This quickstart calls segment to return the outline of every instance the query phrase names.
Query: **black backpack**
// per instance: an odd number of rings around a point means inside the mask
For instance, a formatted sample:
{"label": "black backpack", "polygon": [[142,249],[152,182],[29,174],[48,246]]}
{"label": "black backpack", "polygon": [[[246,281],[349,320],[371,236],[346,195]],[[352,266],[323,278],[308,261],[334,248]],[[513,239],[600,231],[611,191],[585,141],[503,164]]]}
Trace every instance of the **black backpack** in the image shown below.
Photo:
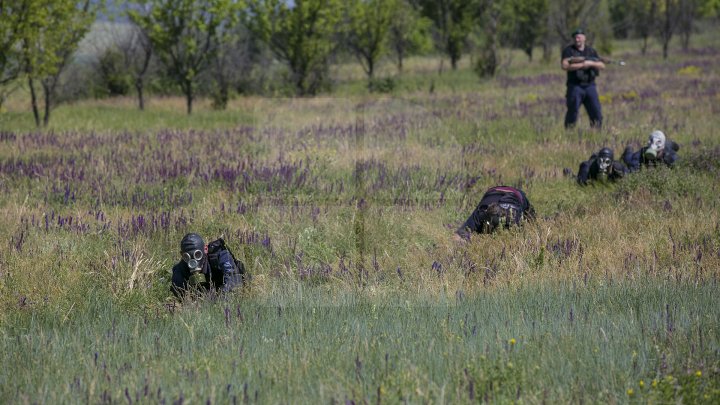
{"label": "black backpack", "polygon": [[233,288],[240,287],[249,281],[249,275],[246,271],[244,264],[236,258],[226,245],[222,237],[208,244],[208,261],[211,268],[212,280],[215,285],[226,291],[232,290]]}

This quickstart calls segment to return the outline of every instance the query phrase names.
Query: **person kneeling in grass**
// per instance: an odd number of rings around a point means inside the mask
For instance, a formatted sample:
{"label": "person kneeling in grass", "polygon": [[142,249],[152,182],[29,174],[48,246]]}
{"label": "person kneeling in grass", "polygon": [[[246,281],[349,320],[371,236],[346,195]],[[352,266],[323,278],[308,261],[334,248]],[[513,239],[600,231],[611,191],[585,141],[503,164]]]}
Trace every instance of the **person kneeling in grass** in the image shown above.
{"label": "person kneeling in grass", "polygon": [[621,162],[614,160],[614,154],[611,148],[604,147],[597,152],[592,154],[589,160],[581,162],[577,177],[577,182],[581,185],[588,185],[588,180],[599,181],[608,180],[614,182],[624,177],[628,170]]}
{"label": "person kneeling in grass", "polygon": [[535,211],[524,192],[516,188],[508,186],[496,186],[487,190],[478,205],[470,216],[455,233],[454,239],[460,241],[469,240],[471,233],[489,234],[500,228],[508,229],[512,226],[520,226],[523,220],[533,220],[535,216]]}
{"label": "person kneeling in grass", "polygon": [[247,276],[243,263],[235,258],[231,251],[225,245],[224,239],[220,238],[206,245],[201,236],[195,233],[189,233],[183,237],[180,243],[181,260],[172,268],[172,282],[171,291],[178,298],[182,299],[190,291],[194,292],[217,291],[228,292],[238,287],[242,286]]}
{"label": "person kneeling in grass", "polygon": [[623,159],[631,172],[638,171],[642,166],[649,167],[654,167],[663,163],[669,167],[672,167],[678,158],[677,152],[680,148],[679,144],[666,138],[665,134],[659,130],[655,130],[649,135],[648,145],[635,152],[631,146],[627,146],[623,154]]}

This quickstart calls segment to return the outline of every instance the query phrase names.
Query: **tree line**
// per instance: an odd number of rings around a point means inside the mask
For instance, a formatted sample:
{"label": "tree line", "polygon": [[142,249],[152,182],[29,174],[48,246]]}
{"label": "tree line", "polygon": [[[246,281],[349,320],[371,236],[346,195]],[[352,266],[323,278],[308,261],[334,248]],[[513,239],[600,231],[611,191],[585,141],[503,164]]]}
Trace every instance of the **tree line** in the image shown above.
{"label": "tree line", "polygon": [[[124,2],[105,34],[86,38],[94,21],[109,11],[104,3],[88,0],[0,0],[0,106],[9,93],[21,87],[29,90],[32,111],[37,125],[48,125],[52,108],[63,101],[80,98],[136,94],[139,109],[144,109],[147,92],[184,95],[188,115],[192,112],[194,100],[200,95],[212,97],[214,107],[224,108],[234,93],[313,95],[330,89],[329,71],[332,64],[353,59],[363,68],[370,91],[386,91],[392,88],[393,80],[376,78],[379,63],[390,60],[401,75],[407,56],[439,52],[454,70],[463,56],[472,55],[474,69],[480,77],[493,77],[501,66],[500,49],[521,49],[532,62],[535,50],[542,49],[542,60],[555,60],[559,47],[569,43],[572,29],[580,26],[592,33],[594,45],[604,53],[611,52],[613,39],[640,38],[644,54],[651,38],[659,40],[666,59],[671,38],[679,35],[684,48],[688,48],[696,19],[706,16],[717,17],[720,0],[293,0],[152,0]],[[77,52],[82,39],[97,50],[90,56]]]}

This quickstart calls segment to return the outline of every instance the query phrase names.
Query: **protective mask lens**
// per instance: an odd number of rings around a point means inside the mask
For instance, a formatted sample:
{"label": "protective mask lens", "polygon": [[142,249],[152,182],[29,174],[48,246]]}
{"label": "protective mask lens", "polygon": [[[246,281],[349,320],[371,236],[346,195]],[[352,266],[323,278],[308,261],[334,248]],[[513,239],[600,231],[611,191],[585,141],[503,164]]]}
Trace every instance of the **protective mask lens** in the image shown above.
{"label": "protective mask lens", "polygon": [[200,250],[194,250],[196,251],[184,252],[182,254],[182,260],[186,262],[191,271],[198,271],[200,270],[199,266],[201,261],[203,257],[203,252]]}

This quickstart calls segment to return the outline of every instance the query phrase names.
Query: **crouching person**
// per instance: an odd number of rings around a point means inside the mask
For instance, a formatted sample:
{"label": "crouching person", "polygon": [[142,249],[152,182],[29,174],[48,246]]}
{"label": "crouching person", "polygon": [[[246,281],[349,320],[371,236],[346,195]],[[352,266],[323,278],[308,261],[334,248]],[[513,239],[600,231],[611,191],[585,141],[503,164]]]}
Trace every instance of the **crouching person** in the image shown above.
{"label": "crouching person", "polygon": [[588,180],[598,181],[606,180],[614,182],[624,177],[628,170],[625,165],[618,161],[614,161],[614,154],[612,149],[604,147],[596,153],[592,154],[589,160],[582,162],[579,169],[577,177],[577,182],[581,185],[587,185]]}
{"label": "crouching person", "polygon": [[666,138],[665,134],[662,131],[656,130],[649,135],[648,145],[635,152],[632,147],[627,146],[623,154],[623,159],[631,172],[638,171],[642,166],[649,167],[654,167],[661,164],[672,167],[678,158],[677,152],[679,151],[680,145],[673,141]]}
{"label": "crouching person", "polygon": [[182,299],[190,290],[203,292],[212,290],[217,291],[228,292],[243,285],[246,277],[246,273],[243,263],[235,258],[231,251],[227,248],[223,239],[217,239],[206,246],[201,236],[195,233],[189,233],[183,237],[180,243],[181,260],[172,268],[172,283],[171,290],[175,296]]}
{"label": "crouching person", "polygon": [[523,220],[533,220],[535,216],[535,211],[524,192],[516,188],[508,186],[498,186],[490,188],[486,191],[478,205],[470,216],[456,232],[453,238],[459,241],[469,240],[471,233],[488,234],[500,228],[508,229],[513,226],[520,226]]}

